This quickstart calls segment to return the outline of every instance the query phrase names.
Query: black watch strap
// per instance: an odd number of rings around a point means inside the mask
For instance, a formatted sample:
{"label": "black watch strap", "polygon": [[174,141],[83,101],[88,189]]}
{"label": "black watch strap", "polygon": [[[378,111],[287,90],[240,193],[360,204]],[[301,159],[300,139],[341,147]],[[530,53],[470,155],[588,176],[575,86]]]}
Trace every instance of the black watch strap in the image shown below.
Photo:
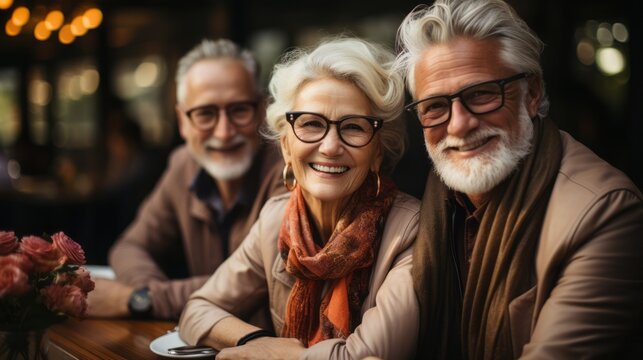
{"label": "black watch strap", "polygon": [[136,289],[131,295],[128,302],[128,307],[131,317],[139,319],[147,319],[152,317],[152,301],[150,292],[148,287],[143,287],[145,288]]}
{"label": "black watch strap", "polygon": [[272,332],[265,330],[261,329],[256,331],[255,331],[248,334],[239,339],[236,345],[236,346],[240,346],[244,345],[248,342],[257,338],[262,337],[272,337],[274,336]]}

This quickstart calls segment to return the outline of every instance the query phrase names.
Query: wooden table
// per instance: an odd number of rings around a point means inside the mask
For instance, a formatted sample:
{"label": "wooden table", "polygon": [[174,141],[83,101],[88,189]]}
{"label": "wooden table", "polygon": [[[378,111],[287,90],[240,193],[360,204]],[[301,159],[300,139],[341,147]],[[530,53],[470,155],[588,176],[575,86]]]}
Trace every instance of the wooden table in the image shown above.
{"label": "wooden table", "polygon": [[122,359],[126,360],[143,359],[165,359],[151,352],[149,345],[151,341],[173,329],[176,324],[172,322],[154,321],[86,319],[82,320],[69,319],[63,323],[51,327],[48,332],[50,344],[49,349],[49,360],[56,360],[85,360]]}

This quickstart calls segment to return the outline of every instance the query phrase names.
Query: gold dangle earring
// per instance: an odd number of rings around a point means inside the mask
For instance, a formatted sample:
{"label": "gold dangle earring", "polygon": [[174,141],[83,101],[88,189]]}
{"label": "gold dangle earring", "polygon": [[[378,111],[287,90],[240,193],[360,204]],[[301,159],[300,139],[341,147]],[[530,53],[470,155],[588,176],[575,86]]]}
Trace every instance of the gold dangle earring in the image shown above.
{"label": "gold dangle earring", "polygon": [[378,197],[380,193],[380,189],[381,183],[380,178],[379,171],[375,172],[375,173],[377,180],[377,189],[375,197],[376,198]]}
{"label": "gold dangle earring", "polygon": [[289,185],[288,181],[288,177],[289,169],[291,167],[291,163],[287,163],[284,168],[283,173],[283,181],[284,185],[288,191],[293,191],[293,190],[297,184],[297,181],[293,173],[293,180],[292,185]]}

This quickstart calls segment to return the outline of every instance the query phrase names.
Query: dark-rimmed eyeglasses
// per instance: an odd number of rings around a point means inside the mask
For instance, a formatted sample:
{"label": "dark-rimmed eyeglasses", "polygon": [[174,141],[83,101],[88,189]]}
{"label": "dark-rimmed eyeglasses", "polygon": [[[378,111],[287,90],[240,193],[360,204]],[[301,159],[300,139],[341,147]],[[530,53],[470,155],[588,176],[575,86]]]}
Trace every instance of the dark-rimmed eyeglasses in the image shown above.
{"label": "dark-rimmed eyeglasses", "polygon": [[405,106],[405,109],[416,114],[423,128],[432,128],[446,123],[450,120],[453,99],[459,98],[463,106],[471,113],[477,115],[482,115],[490,113],[499,109],[504,105],[505,95],[505,85],[511,82],[526,78],[531,74],[523,72],[503,79],[487,81],[469,86],[451,95],[434,96],[419,100]]}
{"label": "dark-rimmed eyeglasses", "polygon": [[[216,126],[219,119],[221,110],[218,105],[208,104],[189,109],[184,113],[189,119],[194,127],[202,131],[207,131],[211,130]],[[257,101],[241,101],[231,103],[225,106],[224,110],[228,120],[237,127],[243,127],[253,123],[257,105]]]}
{"label": "dark-rimmed eyeglasses", "polygon": [[286,119],[291,125],[295,136],[301,141],[307,143],[314,143],[320,141],[327,135],[332,124],[336,126],[338,136],[342,142],[351,147],[362,147],[368,144],[373,138],[377,130],[381,128],[383,124],[383,120],[377,117],[364,115],[347,115],[335,120],[331,120],[321,114],[310,112],[286,112]]}

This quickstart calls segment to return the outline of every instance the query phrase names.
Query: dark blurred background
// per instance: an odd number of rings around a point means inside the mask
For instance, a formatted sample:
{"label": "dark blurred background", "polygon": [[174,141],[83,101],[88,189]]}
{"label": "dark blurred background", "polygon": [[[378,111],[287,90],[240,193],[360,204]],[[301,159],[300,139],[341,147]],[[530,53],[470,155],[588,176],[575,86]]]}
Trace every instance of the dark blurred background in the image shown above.
{"label": "dark blurred background", "polygon": [[[342,33],[358,35],[394,47],[395,31],[403,18],[418,2],[403,0],[246,1],[160,0],[0,0],[0,161],[0,230],[15,230],[19,235],[51,233],[62,230],[84,246],[90,263],[104,263],[107,249],[134,216],[137,206],[154,185],[163,170],[168,153],[181,141],[176,128],[174,72],[179,57],[204,38],[229,37],[254,51],[262,64],[264,87],[274,63],[288,47],[312,45],[327,35]],[[557,124],[631,177],[640,188],[643,184],[643,145],[641,74],[641,51],[641,22],[633,0],[593,1],[528,0],[509,1],[547,44],[542,59],[551,104],[550,114]],[[409,118],[410,149],[393,176],[403,190],[421,197],[429,167],[419,126]]]}

